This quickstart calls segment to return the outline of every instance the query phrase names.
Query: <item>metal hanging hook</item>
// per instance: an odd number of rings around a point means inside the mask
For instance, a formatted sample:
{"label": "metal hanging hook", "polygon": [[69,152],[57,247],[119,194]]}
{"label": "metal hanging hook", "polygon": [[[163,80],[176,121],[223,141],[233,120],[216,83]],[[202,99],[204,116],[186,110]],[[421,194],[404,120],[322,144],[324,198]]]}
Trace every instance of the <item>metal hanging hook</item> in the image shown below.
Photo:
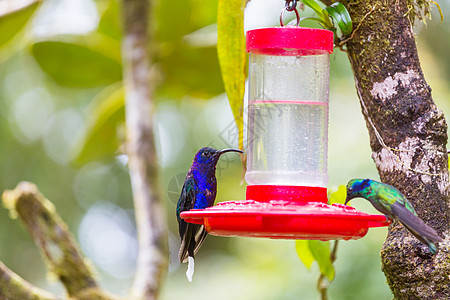
{"label": "metal hanging hook", "polygon": [[285,5],[286,10],[288,11],[292,11],[296,9],[297,4],[297,0],[286,0]]}
{"label": "metal hanging hook", "polygon": [[297,1],[299,0],[286,0],[285,5],[285,6],[281,12],[280,17],[280,24],[283,28],[284,25],[283,20],[284,13],[285,11],[289,11],[289,12],[293,11],[295,12],[297,21],[296,26],[299,26],[300,24],[300,18],[299,13],[296,7],[297,7]]}

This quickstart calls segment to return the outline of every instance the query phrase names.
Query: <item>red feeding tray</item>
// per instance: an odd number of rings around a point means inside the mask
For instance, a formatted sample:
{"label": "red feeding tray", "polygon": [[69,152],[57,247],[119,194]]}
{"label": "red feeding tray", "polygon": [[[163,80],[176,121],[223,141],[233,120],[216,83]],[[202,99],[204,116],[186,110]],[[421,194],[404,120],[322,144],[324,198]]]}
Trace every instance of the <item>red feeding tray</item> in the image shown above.
{"label": "red feeding tray", "polygon": [[[340,204],[327,205],[326,188],[310,187],[272,186],[247,186],[247,198],[253,198],[258,200],[231,201],[221,202],[215,206],[204,209],[195,209],[181,213],[181,217],[188,222],[204,225],[208,233],[213,235],[222,236],[263,237],[278,239],[300,239],[329,240],[342,239],[346,240],[363,238],[371,227],[389,226],[390,222],[384,215],[370,215],[359,211],[352,207]],[[277,199],[283,198],[283,200],[271,200],[268,198]],[[316,201],[312,201],[315,197]]]}

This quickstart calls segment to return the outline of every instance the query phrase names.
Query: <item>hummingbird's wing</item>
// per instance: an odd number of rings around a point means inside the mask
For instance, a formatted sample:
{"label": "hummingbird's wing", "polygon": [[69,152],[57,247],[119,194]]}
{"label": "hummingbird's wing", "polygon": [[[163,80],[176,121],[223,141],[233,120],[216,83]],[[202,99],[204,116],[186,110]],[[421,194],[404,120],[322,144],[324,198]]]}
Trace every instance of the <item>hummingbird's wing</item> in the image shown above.
{"label": "hummingbird's wing", "polygon": [[177,219],[179,226],[179,233],[182,240],[184,235],[185,235],[187,223],[180,217],[181,212],[190,210],[194,207],[196,196],[197,189],[196,188],[195,179],[188,174],[186,178],[182,188],[180,197],[177,204]]}
{"label": "hummingbird's wing", "polygon": [[207,233],[203,225],[187,223],[186,229],[186,233],[182,239],[180,248],[179,253],[179,262],[183,263],[187,262],[189,256],[194,257],[194,256],[202,245]]}
{"label": "hummingbird's wing", "polygon": [[384,213],[389,215],[392,214],[392,210],[394,203],[399,207],[403,207],[414,215],[418,215],[417,214],[414,208],[405,196],[397,189],[391,186],[384,184],[378,190],[376,196],[380,205],[384,211],[379,210]]}
{"label": "hummingbird's wing", "polygon": [[442,242],[442,239],[437,233],[434,229],[424,223],[424,221],[414,214],[412,212],[399,202],[397,202],[392,205],[391,210],[393,215],[418,239],[422,242],[427,245],[432,253],[436,253],[436,247],[434,243]]}
{"label": "hummingbird's wing", "polygon": [[203,225],[188,223],[182,219],[179,215],[182,211],[187,211],[193,208],[195,203],[197,192],[197,186],[194,178],[188,175],[183,186],[179,201],[177,207],[177,217],[179,225],[179,232],[181,240],[181,244],[179,254],[179,259],[182,264],[187,261],[189,256],[193,257],[202,244],[207,234],[207,233]]}

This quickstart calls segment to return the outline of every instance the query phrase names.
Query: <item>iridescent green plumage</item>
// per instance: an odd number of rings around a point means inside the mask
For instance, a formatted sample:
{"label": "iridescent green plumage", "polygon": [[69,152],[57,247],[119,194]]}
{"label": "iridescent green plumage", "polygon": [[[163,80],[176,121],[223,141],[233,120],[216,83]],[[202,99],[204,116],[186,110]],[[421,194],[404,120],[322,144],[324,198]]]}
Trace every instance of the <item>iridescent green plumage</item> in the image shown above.
{"label": "iridescent green plumage", "polygon": [[436,231],[424,223],[418,216],[413,206],[403,194],[396,188],[387,184],[368,179],[352,179],[347,185],[347,198],[345,204],[354,198],[359,197],[367,199],[376,209],[390,218],[399,221],[415,236],[421,241],[428,246],[432,253],[436,253],[436,247],[435,243],[443,241],[442,239],[436,232]]}

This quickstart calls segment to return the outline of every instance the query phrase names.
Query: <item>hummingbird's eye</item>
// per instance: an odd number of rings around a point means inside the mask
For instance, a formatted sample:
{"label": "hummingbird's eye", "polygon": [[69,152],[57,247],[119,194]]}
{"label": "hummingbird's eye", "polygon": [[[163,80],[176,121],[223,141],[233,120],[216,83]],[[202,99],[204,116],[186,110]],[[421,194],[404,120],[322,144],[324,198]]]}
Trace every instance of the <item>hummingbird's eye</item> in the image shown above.
{"label": "hummingbird's eye", "polygon": [[202,153],[202,156],[207,157],[211,156],[210,155],[210,152],[208,151],[206,151]]}

